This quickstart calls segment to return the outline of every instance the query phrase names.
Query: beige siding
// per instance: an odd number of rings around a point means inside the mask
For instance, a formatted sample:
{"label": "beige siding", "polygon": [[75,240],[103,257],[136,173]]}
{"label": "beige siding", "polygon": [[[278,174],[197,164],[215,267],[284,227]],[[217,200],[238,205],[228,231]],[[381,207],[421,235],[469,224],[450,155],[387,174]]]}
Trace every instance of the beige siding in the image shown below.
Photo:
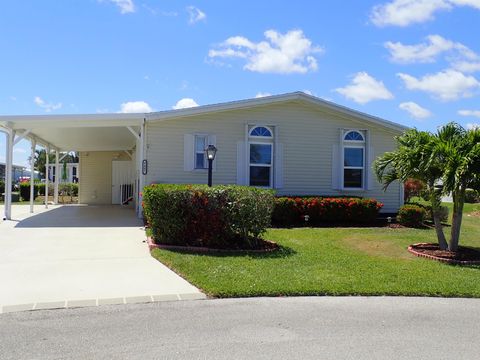
{"label": "beige siding", "polygon": [[79,164],[80,168],[79,187],[79,203],[84,204],[112,204],[112,160],[130,160],[127,155],[123,153],[123,151],[114,152],[106,151],[101,151],[99,152],[80,152],[80,159]]}
{"label": "beige siding", "polygon": [[334,143],[339,144],[341,128],[352,128],[368,130],[370,135],[370,144],[373,148],[375,157],[394,148],[394,135],[399,134],[379,126],[371,125],[333,113],[324,111],[315,106],[292,102],[241,110],[233,110],[215,114],[191,116],[187,118],[148,123],[147,130],[147,157],[149,161],[149,172],[145,183],[206,183],[206,170],[183,171],[183,144],[184,134],[207,133],[216,135],[216,143],[218,148],[216,170],[213,183],[232,184],[236,183],[237,141],[245,141],[246,124],[274,125],[277,133],[277,142],[284,145],[284,185],[278,194],[305,195],[352,195],[375,198],[385,203],[384,211],[396,211],[400,203],[400,188],[398,184],[392,185],[385,194],[377,182],[371,190],[349,192],[334,190],[332,186],[332,149]]}

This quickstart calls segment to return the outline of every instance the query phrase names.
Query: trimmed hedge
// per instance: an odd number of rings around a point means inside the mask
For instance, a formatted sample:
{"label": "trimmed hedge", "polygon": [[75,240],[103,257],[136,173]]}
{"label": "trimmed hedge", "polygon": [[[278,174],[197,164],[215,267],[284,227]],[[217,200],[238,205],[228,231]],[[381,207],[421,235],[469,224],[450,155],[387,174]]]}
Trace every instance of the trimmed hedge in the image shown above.
{"label": "trimmed hedge", "polygon": [[[22,182],[20,183],[19,184],[20,196],[23,201],[29,201],[30,199],[30,182]],[[34,198],[38,197],[39,191],[39,186],[45,184],[35,183],[34,184]]]}
{"label": "trimmed hedge", "polygon": [[[413,205],[418,206],[424,208],[426,212],[424,220],[433,222],[433,212],[432,207],[430,204],[426,204],[415,202],[410,202],[404,205]],[[449,210],[447,206],[440,206],[439,210],[438,211],[439,218],[441,222],[446,222],[448,219],[449,214]]]}
{"label": "trimmed hedge", "polygon": [[402,225],[409,227],[422,227],[424,223],[426,216],[427,212],[424,207],[416,205],[408,204],[401,207],[397,216],[397,221]]}
{"label": "trimmed hedge", "polygon": [[145,216],[151,228],[155,243],[162,244],[188,246],[198,246],[214,248],[251,249],[258,247],[260,243],[260,238],[270,225],[274,196],[272,191],[250,187],[230,186],[221,186],[209,187],[202,185],[188,185],[156,184],[145,187],[143,193],[143,207]]}
{"label": "trimmed hedge", "polygon": [[294,198],[290,197],[279,197],[275,199],[275,204],[272,216],[272,225],[279,227],[288,227],[305,225],[314,226],[336,223],[349,224],[365,224],[374,223],[383,204],[373,199],[349,198],[330,198],[312,197],[308,198],[298,197]]}
{"label": "trimmed hedge", "polygon": [[465,195],[465,202],[468,203],[476,203],[480,202],[480,192],[473,189],[467,189]]}

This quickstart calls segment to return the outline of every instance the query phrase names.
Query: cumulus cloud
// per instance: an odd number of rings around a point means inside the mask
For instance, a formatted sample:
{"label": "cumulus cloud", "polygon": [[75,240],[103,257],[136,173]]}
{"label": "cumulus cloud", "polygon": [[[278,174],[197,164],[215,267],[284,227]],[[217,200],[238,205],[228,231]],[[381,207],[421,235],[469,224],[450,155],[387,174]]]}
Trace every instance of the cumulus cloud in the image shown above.
{"label": "cumulus cloud", "polygon": [[449,101],[472,96],[473,91],[474,91],[480,87],[480,82],[472,76],[467,76],[462,73],[452,69],[448,69],[434,74],[427,74],[421,78],[417,78],[408,74],[400,73],[396,75],[404,82],[407,89],[412,90],[417,90],[426,92],[439,99],[445,101]]}
{"label": "cumulus cloud", "polygon": [[34,99],[34,103],[41,108],[45,110],[45,112],[51,112],[58,109],[62,108],[62,103],[49,103],[44,100],[40,97],[39,96],[35,96]]}
{"label": "cumulus cloud", "polygon": [[394,97],[392,93],[386,88],[383,82],[376,79],[365,72],[359,72],[353,76],[352,83],[344,87],[335,89],[335,91],[349,99],[360,104],[364,104],[376,100],[388,100]]}
{"label": "cumulus cloud", "polygon": [[390,51],[390,60],[394,62],[406,64],[411,63],[428,63],[435,62],[440,55],[445,55],[445,59],[450,63],[451,67],[462,72],[473,72],[480,71],[480,56],[464,44],[446,39],[439,35],[430,35],[426,37],[426,41],[418,44],[407,45],[400,42],[387,42],[383,45]]}
{"label": "cumulus cloud", "polygon": [[466,125],[467,129],[471,130],[476,129],[480,129],[480,124],[478,123],[467,123]]}
{"label": "cumulus cloud", "polygon": [[189,6],[186,8],[189,15],[189,24],[193,25],[194,24],[200,21],[204,21],[206,18],[206,14],[195,6]]}
{"label": "cumulus cloud", "polygon": [[387,26],[407,26],[416,23],[422,23],[433,20],[436,12],[443,11],[447,11],[459,6],[469,6],[480,10],[480,0],[392,0],[392,1],[374,6],[370,15],[370,19],[375,25],[380,27]]}
{"label": "cumulus cloud", "polygon": [[184,98],[180,100],[172,107],[175,110],[189,108],[195,107],[199,106],[197,102],[191,98]]}
{"label": "cumulus cloud", "polygon": [[153,109],[147,102],[143,101],[130,101],[121,104],[121,108],[119,112],[122,113],[148,113],[153,111]]}
{"label": "cumulus cloud", "polygon": [[272,94],[268,92],[258,92],[255,97],[255,98],[259,98],[271,96]]}
{"label": "cumulus cloud", "polygon": [[459,115],[464,116],[469,116],[476,117],[480,118],[480,110],[459,110],[458,113]]}
{"label": "cumulus cloud", "polygon": [[399,108],[409,113],[410,116],[416,119],[425,119],[431,116],[432,114],[429,110],[422,107],[414,102],[404,102],[399,105]]}
{"label": "cumulus cloud", "polygon": [[101,2],[107,1],[117,6],[120,11],[121,15],[122,14],[132,13],[136,11],[136,8],[134,3],[133,0],[98,0]]}
{"label": "cumulus cloud", "polygon": [[288,74],[295,73],[304,74],[308,72],[317,70],[318,67],[317,60],[314,55],[323,52],[323,49],[312,44],[312,41],[306,38],[302,30],[292,30],[282,34],[274,30],[269,30],[264,33],[266,40],[256,43],[242,36],[238,36],[230,37],[216,48],[209,51],[208,55],[210,59],[219,58],[238,58],[245,61],[244,69],[252,72],[267,73]]}

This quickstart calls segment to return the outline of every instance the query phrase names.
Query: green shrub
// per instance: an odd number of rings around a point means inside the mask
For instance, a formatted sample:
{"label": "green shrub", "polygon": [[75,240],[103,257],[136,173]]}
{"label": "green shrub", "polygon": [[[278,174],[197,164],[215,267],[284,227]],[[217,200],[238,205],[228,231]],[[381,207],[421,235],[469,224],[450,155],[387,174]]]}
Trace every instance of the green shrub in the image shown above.
{"label": "green shrub", "polygon": [[384,204],[372,199],[350,198],[332,198],[310,197],[306,198],[300,197],[293,198],[289,197],[280,197],[275,199],[275,204],[272,216],[272,225],[280,227],[285,227],[306,225],[313,226],[342,223],[345,224],[366,224],[375,222],[381,209]]}
{"label": "green shrub", "polygon": [[424,223],[427,212],[424,207],[412,204],[408,204],[401,207],[397,216],[397,221],[402,225],[410,227],[422,227]]}
{"label": "green shrub", "polygon": [[[428,204],[424,204],[415,202],[411,202],[407,204],[410,205],[415,205],[423,208],[426,210],[425,221],[429,221],[433,222],[433,215],[432,206]],[[449,209],[445,206],[441,206],[438,211],[439,218],[441,222],[446,222],[448,219],[449,213]]]}
{"label": "green shrub", "polygon": [[63,193],[69,196],[74,196],[74,197],[78,196],[78,190],[79,188],[77,183],[60,183],[59,186],[59,192],[62,193]]}
{"label": "green shrub", "polygon": [[480,193],[477,191],[473,189],[467,189],[465,195],[465,202],[468,203],[476,203],[480,202]]}
{"label": "green shrub", "polygon": [[202,185],[185,185],[157,184],[145,187],[143,193],[143,205],[145,216],[152,230],[154,241],[159,244],[202,246],[214,248],[255,248],[258,244],[258,240],[270,224],[274,196],[272,191],[250,187],[228,186],[218,186],[210,188]]}
{"label": "green shrub", "polygon": [[5,191],[5,182],[2,180],[0,180],[0,195],[4,193]]}
{"label": "green shrub", "polygon": [[[21,182],[19,185],[20,196],[23,201],[29,201],[30,199],[30,182]],[[39,188],[42,184],[44,187],[44,184],[38,183],[34,183],[34,198],[36,198],[39,194]]]}

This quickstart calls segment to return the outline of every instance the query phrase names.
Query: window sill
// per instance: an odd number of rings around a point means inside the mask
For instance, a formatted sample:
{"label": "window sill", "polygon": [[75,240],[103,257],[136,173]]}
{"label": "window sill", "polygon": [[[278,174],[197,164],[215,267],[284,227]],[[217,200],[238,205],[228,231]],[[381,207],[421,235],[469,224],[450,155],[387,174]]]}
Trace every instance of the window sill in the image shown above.
{"label": "window sill", "polygon": [[368,191],[364,188],[342,188],[341,191],[348,191],[359,192]]}

